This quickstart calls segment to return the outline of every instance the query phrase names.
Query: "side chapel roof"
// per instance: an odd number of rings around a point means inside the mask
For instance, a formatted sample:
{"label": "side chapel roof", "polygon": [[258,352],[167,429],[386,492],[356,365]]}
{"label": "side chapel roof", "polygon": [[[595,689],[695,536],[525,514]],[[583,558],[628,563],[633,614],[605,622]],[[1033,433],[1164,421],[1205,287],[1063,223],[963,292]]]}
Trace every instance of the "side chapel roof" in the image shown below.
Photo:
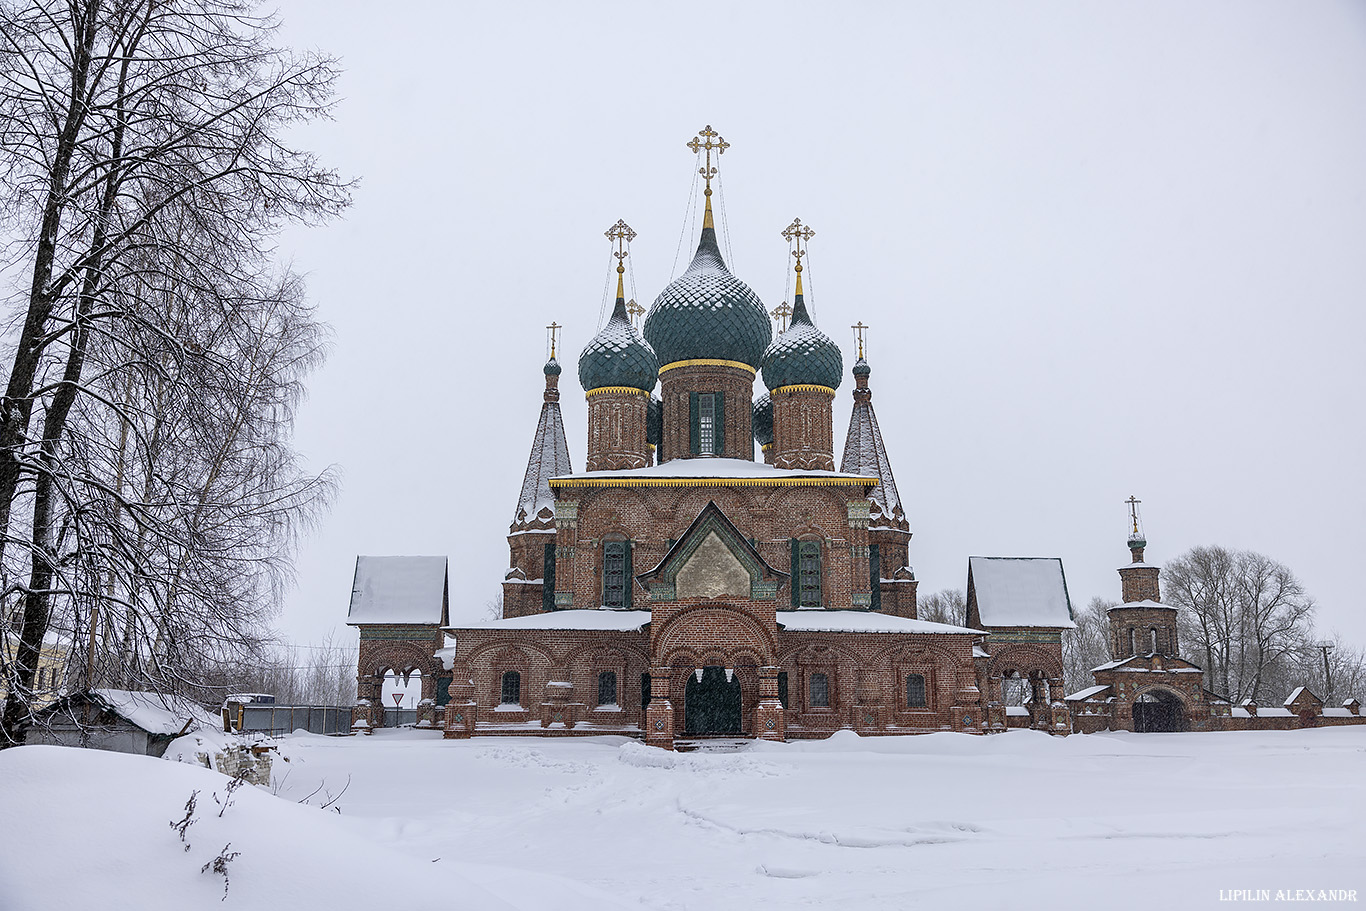
{"label": "side chapel roof", "polygon": [[1061,559],[1040,557],[986,557],[974,556],[969,559],[968,625],[975,627],[1009,628],[1014,627],[1073,628],[1072,611]]}
{"label": "side chapel roof", "polygon": [[357,559],[347,624],[403,624],[446,625],[448,618],[447,558],[443,556],[362,556]]}
{"label": "side chapel roof", "polygon": [[553,355],[545,368],[547,387],[512,525],[514,532],[519,526],[540,520],[540,524],[547,525],[553,521],[555,499],[548,482],[553,477],[569,474],[573,471],[570,459],[556,384],[561,369]]}

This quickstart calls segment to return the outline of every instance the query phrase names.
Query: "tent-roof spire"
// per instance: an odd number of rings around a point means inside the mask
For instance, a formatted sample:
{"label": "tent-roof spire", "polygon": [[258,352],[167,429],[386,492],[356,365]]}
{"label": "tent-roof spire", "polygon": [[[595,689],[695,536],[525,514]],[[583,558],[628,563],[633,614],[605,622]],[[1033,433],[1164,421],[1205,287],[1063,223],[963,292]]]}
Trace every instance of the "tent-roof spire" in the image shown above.
{"label": "tent-roof spire", "polygon": [[549,478],[573,472],[559,402],[558,382],[562,369],[556,358],[558,333],[562,326],[553,320],[547,328],[550,347],[550,356],[543,369],[545,384],[542,407],[511,529],[515,533],[535,528],[553,527],[555,498],[549,486]]}
{"label": "tent-roof spire", "polygon": [[853,407],[842,460],[840,467],[841,472],[876,476],[880,482],[870,495],[877,524],[884,524],[909,530],[893,474],[890,462],[871,401],[872,395],[868,380],[871,371],[865,358],[864,334],[869,327],[860,322],[853,327],[857,335],[859,356],[852,370],[856,381]]}

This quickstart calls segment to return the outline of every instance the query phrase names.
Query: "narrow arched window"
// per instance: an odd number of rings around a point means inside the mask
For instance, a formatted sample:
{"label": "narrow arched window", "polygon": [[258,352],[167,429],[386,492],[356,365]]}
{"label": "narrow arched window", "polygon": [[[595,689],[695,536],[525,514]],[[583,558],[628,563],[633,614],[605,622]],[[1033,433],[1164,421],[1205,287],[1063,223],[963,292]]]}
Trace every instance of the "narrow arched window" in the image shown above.
{"label": "narrow arched window", "polygon": [[1152,628],[1150,631],[1150,653],[1155,654],[1159,652],[1158,645],[1158,636],[1156,628]]}
{"label": "narrow arched window", "polygon": [[641,706],[642,710],[647,709],[652,697],[652,682],[649,673],[641,673]]}
{"label": "narrow arched window", "polygon": [[777,678],[778,696],[781,705],[785,710],[788,706],[789,694],[789,680],[787,671],[780,671]]}
{"label": "narrow arched window", "polygon": [[603,549],[602,605],[611,608],[625,608],[630,606],[631,567],[630,562],[631,549],[629,541],[604,541]]}
{"label": "narrow arched window", "polygon": [[1135,641],[1135,631],[1131,626],[1128,630],[1128,656],[1132,656],[1136,654]]}
{"label": "narrow arched window", "polygon": [[809,679],[809,703],[811,707],[829,707],[829,686],[827,674],[821,673],[812,673]]}
{"label": "narrow arched window", "polygon": [[598,674],[598,705],[604,706],[617,704],[617,678],[614,671],[605,671]]}
{"label": "narrow arched window", "polygon": [[520,673],[516,671],[507,671],[502,675],[501,690],[501,703],[507,705],[515,705],[520,704]]}
{"label": "narrow arched window", "polygon": [[926,688],[924,675],[919,674],[911,674],[906,677],[906,699],[908,708],[926,708]]}
{"label": "narrow arched window", "polygon": [[799,607],[818,607],[822,605],[821,564],[821,545],[819,541],[801,541],[798,546],[799,560]]}

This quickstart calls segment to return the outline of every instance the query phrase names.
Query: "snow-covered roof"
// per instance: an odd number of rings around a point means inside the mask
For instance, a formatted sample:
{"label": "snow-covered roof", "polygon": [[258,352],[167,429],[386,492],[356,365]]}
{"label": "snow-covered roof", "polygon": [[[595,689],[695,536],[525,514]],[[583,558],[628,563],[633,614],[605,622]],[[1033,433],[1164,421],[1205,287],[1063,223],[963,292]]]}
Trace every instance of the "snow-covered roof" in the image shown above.
{"label": "snow-covered roof", "polygon": [[446,556],[358,556],[347,625],[372,624],[444,624],[446,620],[447,560]]}
{"label": "snow-covered roof", "polygon": [[1123,603],[1112,609],[1118,609],[1122,608],[1131,609],[1158,609],[1175,611],[1177,608],[1149,599],[1145,599],[1140,601]]}
{"label": "snow-covered roof", "polygon": [[671,460],[661,464],[644,468],[583,472],[554,478],[549,482],[552,488],[587,486],[648,486],[684,482],[716,481],[718,486],[759,486],[779,484],[804,485],[877,485],[877,477],[828,471],[779,469],[761,462],[727,458],[688,458]]}
{"label": "snow-covered roof", "polygon": [[852,610],[821,610],[778,611],[777,619],[779,627],[789,631],[817,631],[863,633],[925,633],[985,635],[985,631],[922,620],[899,617],[875,612]]}
{"label": "snow-covered roof", "polygon": [[89,692],[98,703],[133,724],[152,734],[173,735],[194,730],[201,726],[216,727],[222,722],[196,703],[183,697],[146,692],[111,689],[94,689]]}
{"label": "snow-covered roof", "polygon": [[[1307,692],[1307,686],[1299,686],[1289,694],[1283,703],[1283,706],[1289,706],[1297,700],[1302,694]],[[1311,691],[1308,695],[1317,700],[1317,698]]]}
{"label": "snow-covered roof", "polygon": [[1083,701],[1108,691],[1112,688],[1108,685],[1098,685],[1087,688],[1065,697],[1065,701]]}
{"label": "snow-covered roof", "polygon": [[[1025,627],[1074,628],[1072,613],[1061,559],[1036,557],[987,557],[973,556],[969,562],[972,602],[969,606],[969,623],[977,622],[986,627]],[[971,615],[975,607],[976,619]]]}
{"label": "snow-covered roof", "polygon": [[606,609],[570,609],[503,619],[457,628],[469,630],[575,630],[602,631],[638,631],[651,621],[651,612],[644,610],[625,611]]}

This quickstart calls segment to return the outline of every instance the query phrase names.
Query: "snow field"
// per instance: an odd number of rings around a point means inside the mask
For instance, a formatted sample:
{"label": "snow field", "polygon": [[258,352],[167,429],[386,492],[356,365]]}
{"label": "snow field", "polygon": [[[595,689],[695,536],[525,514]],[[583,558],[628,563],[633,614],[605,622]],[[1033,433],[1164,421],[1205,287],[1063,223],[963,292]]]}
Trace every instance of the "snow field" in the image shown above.
{"label": "snow field", "polygon": [[[0,830],[0,907],[35,911],[89,902],[100,907],[357,909],[437,901],[455,908],[855,909],[916,908],[1149,908],[1160,895],[1175,908],[1215,907],[1223,889],[1354,889],[1366,901],[1366,728],[1337,728],[1290,732],[1050,737],[1025,730],[986,738],[955,734],[860,739],[848,731],[824,741],[753,745],[736,753],[666,753],[620,737],[549,740],[507,737],[448,742],[428,732],[384,731],[366,739],[291,735],[275,768],[278,798],[261,789],[241,788],[221,820],[209,794],[226,790],[222,775],[176,763],[52,747],[0,751],[0,800],[8,821]],[[199,821],[188,829],[188,855],[169,826],[194,788],[201,791]],[[229,865],[230,890],[222,904],[222,878],[198,871],[228,841],[243,854]],[[312,804],[341,791],[340,814],[294,803],[322,785]]]}

